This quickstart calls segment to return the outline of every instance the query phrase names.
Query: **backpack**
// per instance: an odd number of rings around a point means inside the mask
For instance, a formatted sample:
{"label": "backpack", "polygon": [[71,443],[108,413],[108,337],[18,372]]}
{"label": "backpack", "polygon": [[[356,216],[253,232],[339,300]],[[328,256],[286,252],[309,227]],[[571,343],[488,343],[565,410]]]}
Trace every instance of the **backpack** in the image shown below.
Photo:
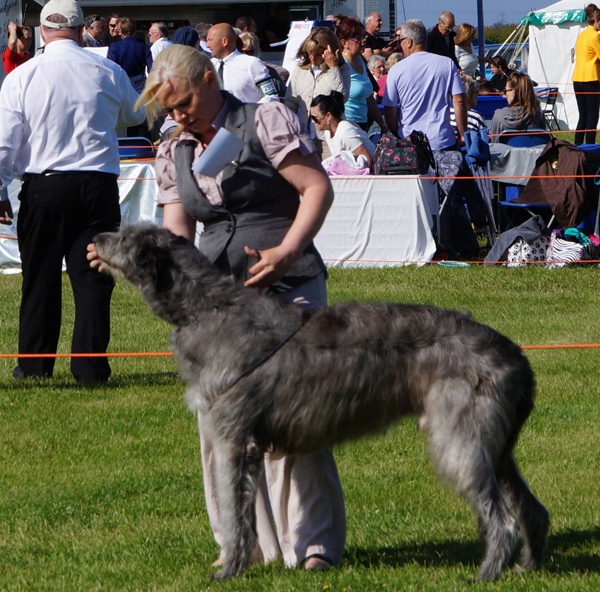
{"label": "backpack", "polygon": [[382,135],[376,147],[372,160],[372,170],[374,175],[411,175],[427,173],[430,167],[435,168],[435,163],[428,139],[425,134],[419,131],[414,131],[406,138],[401,138],[388,131]]}

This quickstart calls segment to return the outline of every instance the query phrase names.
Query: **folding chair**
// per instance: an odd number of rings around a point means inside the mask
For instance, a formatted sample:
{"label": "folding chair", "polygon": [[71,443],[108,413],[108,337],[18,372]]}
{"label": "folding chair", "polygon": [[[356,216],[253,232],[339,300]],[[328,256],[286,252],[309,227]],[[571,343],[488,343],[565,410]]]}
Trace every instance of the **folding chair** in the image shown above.
{"label": "folding chair", "polygon": [[465,155],[465,159],[470,169],[473,176],[476,177],[475,181],[485,204],[488,221],[486,228],[486,232],[489,246],[493,246],[494,244],[497,231],[492,204],[493,194],[492,182],[491,182],[489,142],[486,128],[481,130],[475,131],[468,130],[464,135],[466,146],[462,150]]}
{"label": "folding chair", "polygon": [[[518,198],[523,186],[503,184],[504,195],[500,196],[498,203],[498,219],[501,232],[513,226],[520,224],[522,220],[518,222],[518,215],[522,216],[523,212],[527,212],[531,216],[538,214],[548,218],[547,212],[551,212],[550,204],[530,204],[514,203],[514,199]],[[530,147],[544,145],[553,137],[547,130],[532,128],[523,130],[503,130],[498,137],[499,142],[515,147]],[[555,217],[552,213],[546,226],[551,227]]]}
{"label": "folding chair", "polygon": [[555,114],[554,109],[558,93],[558,87],[549,87],[535,91],[541,103],[541,108],[547,123],[548,127],[551,131],[556,131],[560,130],[560,126]]}
{"label": "folding chair", "polygon": [[130,159],[151,158],[155,156],[155,151],[151,141],[145,137],[120,137],[118,140],[119,159]]}
{"label": "folding chair", "polygon": [[542,145],[546,145],[553,135],[546,130],[537,128],[528,128],[523,130],[511,129],[502,130],[498,136],[498,142],[511,146],[518,147],[530,147]]}

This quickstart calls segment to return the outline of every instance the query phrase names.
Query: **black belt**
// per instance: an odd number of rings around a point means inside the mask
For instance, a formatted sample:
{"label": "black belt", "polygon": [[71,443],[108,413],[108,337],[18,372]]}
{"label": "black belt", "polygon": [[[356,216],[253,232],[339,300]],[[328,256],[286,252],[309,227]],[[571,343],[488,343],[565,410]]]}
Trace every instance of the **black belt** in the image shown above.
{"label": "black belt", "polygon": [[79,171],[63,171],[47,170],[41,173],[25,173],[22,178],[24,182],[25,181],[33,179],[42,177],[59,176],[68,176],[82,174],[99,174],[117,176],[111,173],[100,171],[87,171],[83,170]]}

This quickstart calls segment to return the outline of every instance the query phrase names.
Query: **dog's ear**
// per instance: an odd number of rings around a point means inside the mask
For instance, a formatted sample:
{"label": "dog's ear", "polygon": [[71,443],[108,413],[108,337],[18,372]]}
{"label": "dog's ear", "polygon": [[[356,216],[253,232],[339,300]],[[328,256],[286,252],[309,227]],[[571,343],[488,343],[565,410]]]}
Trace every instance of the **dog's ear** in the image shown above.
{"label": "dog's ear", "polygon": [[162,293],[167,292],[172,289],[174,282],[174,263],[170,252],[154,244],[146,244],[138,253],[135,262],[135,264],[139,271],[139,276],[146,276],[145,281],[149,280],[155,287],[158,293]]}
{"label": "dog's ear", "polygon": [[156,288],[159,293],[169,292],[173,288],[175,281],[175,269],[173,260],[171,254],[161,250],[156,259],[155,272],[155,282]]}

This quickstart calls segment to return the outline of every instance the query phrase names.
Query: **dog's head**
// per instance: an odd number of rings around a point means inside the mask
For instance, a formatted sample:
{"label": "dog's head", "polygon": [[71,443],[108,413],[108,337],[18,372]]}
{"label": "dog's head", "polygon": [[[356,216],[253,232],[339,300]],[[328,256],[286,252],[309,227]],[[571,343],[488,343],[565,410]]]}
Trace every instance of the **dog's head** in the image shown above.
{"label": "dog's head", "polygon": [[178,300],[177,290],[185,290],[185,280],[190,277],[182,267],[181,261],[188,265],[202,263],[203,258],[194,246],[184,238],[176,235],[165,229],[161,229],[150,223],[143,223],[126,227],[118,232],[101,234],[96,237],[95,249],[104,266],[116,277],[123,277],[140,289],[155,313],[171,323],[178,324],[173,315],[173,306],[167,306],[168,301]]}
{"label": "dog's head", "polygon": [[104,233],[97,236],[95,241],[96,251],[104,265],[109,268],[113,275],[123,277],[138,287],[145,287],[154,286],[158,292],[168,291],[173,286],[173,276],[171,272],[175,266],[173,255],[175,248],[193,248],[186,239],[177,236],[167,230],[161,229],[150,223],[144,223],[127,227],[119,232],[111,233]]}

